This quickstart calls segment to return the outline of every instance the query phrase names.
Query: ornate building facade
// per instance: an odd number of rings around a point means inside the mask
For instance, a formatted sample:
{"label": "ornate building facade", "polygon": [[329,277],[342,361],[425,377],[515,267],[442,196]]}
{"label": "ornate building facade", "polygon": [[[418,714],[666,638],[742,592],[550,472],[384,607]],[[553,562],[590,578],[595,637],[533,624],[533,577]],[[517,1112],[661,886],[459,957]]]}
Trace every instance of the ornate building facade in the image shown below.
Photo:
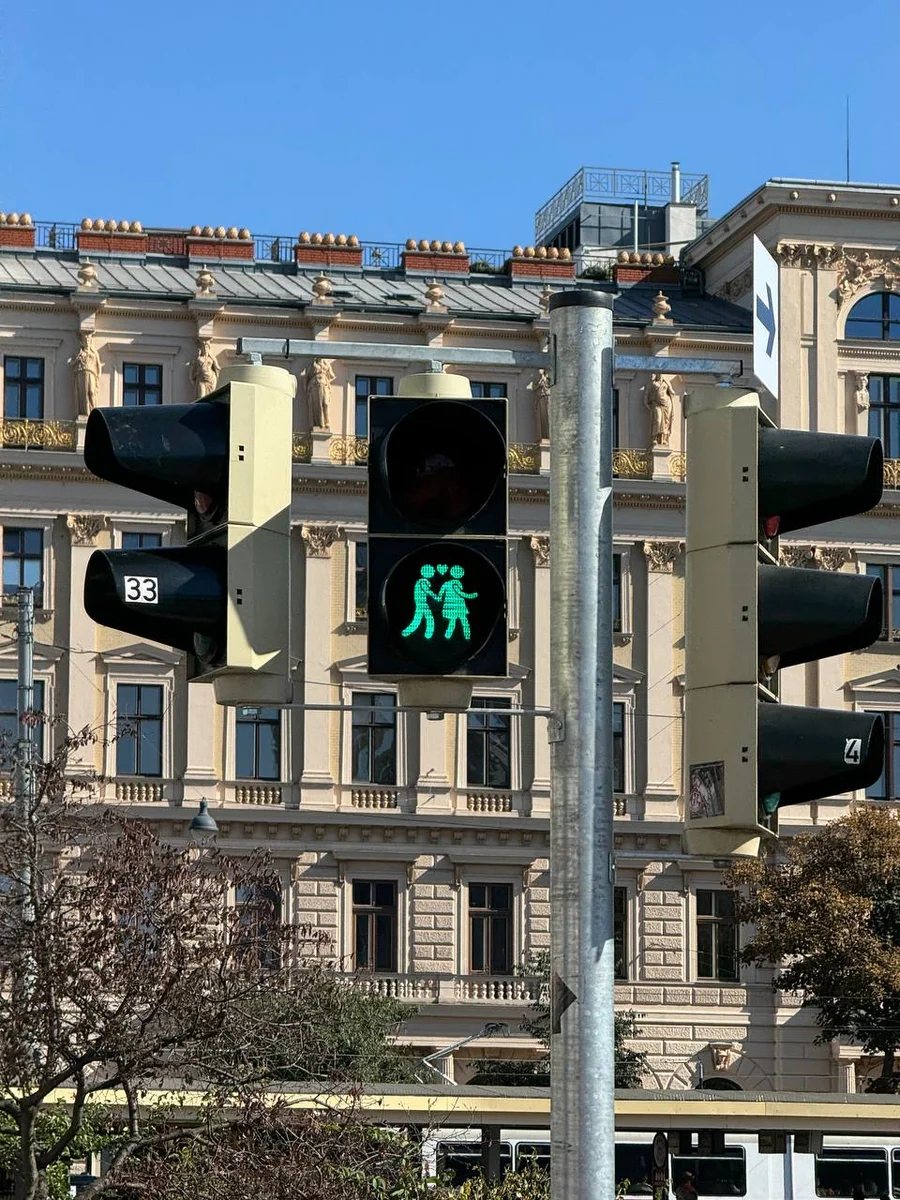
{"label": "ornate building facade", "polygon": [[[0,448],[3,605],[0,609],[0,730],[15,720],[14,590],[23,583],[36,588],[38,704],[75,727],[121,730],[84,753],[103,797],[182,839],[201,797],[208,798],[226,851],[265,847],[280,871],[284,917],[326,931],[340,967],[419,1007],[402,1035],[422,1055],[482,1033],[443,1065],[463,1081],[480,1058],[531,1055],[536,1047],[518,1028],[532,986],[516,965],[549,940],[548,844],[552,789],[546,728],[514,710],[549,705],[549,440],[553,408],[542,372],[468,369],[474,394],[508,396],[510,428],[510,673],[476,694],[469,715],[432,721],[395,710],[392,690],[365,673],[367,396],[392,393],[411,366],[328,355],[333,342],[539,349],[548,335],[547,298],[555,288],[611,285],[576,276],[577,253],[558,247],[469,254],[460,243],[361,244],[353,237],[254,238],[244,229],[145,230],[136,222],[37,223],[13,213],[0,222],[0,340],[4,393]],[[780,423],[819,430],[881,432],[889,459],[900,459],[900,301],[891,293],[900,264],[900,197],[888,189],[767,183],[690,245],[681,270],[661,254],[622,254],[607,267],[619,287],[615,328],[620,351],[658,357],[658,372],[616,376],[615,645],[616,937],[620,1003],[638,1011],[653,1086],[690,1087],[713,1076],[747,1088],[854,1088],[858,1050],[815,1045],[812,1018],[771,988],[768,974],[739,967],[733,908],[716,863],[687,858],[681,850],[684,524],[683,380],[665,371],[670,354],[750,360],[750,235],[759,235],[780,260],[783,330]],[[186,684],[181,654],[94,626],[80,600],[87,561],[93,548],[177,545],[185,538],[182,513],[91,477],[78,453],[91,407],[184,402],[210,392],[241,336],[316,339],[320,355],[286,363],[299,377],[294,427],[292,628],[296,708],[219,709],[208,684]],[[891,606],[884,641],[869,652],[785,672],[785,700],[873,708],[887,713],[892,749],[900,706]],[[819,569],[881,571],[890,597],[900,561],[894,491],[875,513],[784,546],[785,557]],[[850,796],[791,812],[785,824],[814,825],[845,809]],[[884,778],[872,794],[890,800],[899,786],[891,748]]]}

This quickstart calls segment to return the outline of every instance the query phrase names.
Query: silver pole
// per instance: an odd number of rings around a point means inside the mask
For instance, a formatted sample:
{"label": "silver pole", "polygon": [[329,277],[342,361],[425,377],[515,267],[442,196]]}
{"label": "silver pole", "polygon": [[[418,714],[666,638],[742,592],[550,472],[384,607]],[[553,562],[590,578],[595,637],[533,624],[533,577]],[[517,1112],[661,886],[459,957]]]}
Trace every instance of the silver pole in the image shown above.
{"label": "silver pole", "polygon": [[33,816],[35,797],[34,753],[35,747],[35,732],[34,723],[30,716],[34,709],[34,593],[29,587],[18,587],[17,594],[17,741],[15,768],[15,800],[18,807],[18,817],[28,824]]}
{"label": "silver pole", "polygon": [[612,718],[612,384],[613,365],[612,296],[600,291],[569,291],[550,298],[550,333],[555,375],[551,398],[551,706],[559,722],[552,730],[551,887],[551,1091],[552,1195],[555,1200],[607,1200],[615,1194],[614,1133],[614,1022]]}

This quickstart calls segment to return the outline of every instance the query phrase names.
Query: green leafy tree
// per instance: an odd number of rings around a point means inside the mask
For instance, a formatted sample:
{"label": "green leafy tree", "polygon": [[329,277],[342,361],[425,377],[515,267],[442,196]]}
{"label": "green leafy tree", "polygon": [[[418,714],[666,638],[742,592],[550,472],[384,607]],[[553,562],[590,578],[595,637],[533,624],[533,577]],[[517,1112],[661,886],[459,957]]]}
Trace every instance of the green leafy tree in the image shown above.
{"label": "green leafy tree", "polygon": [[[526,1016],[520,1023],[521,1030],[541,1043],[545,1052],[536,1060],[482,1060],[475,1082],[500,1086],[548,1086],[550,1082],[550,1034],[551,1028],[550,995],[550,954],[546,951],[529,953],[518,968],[519,974],[532,980],[533,999]],[[647,1066],[646,1054],[627,1045],[628,1041],[639,1036],[638,1015],[630,1011],[616,1012],[614,1020],[615,1086],[619,1088],[639,1088],[642,1083],[642,1076]]]}
{"label": "green leafy tree", "polygon": [[738,900],[738,917],[753,928],[742,952],[743,962],[776,966],[774,987],[801,996],[803,1005],[815,1010],[819,1043],[843,1037],[859,1044],[867,1054],[882,1056],[881,1073],[869,1090],[898,1092],[900,1083],[894,1064],[900,1040],[900,820],[887,808],[866,806],[812,834],[783,840],[784,859],[744,860],[734,867],[727,882],[744,893]]}

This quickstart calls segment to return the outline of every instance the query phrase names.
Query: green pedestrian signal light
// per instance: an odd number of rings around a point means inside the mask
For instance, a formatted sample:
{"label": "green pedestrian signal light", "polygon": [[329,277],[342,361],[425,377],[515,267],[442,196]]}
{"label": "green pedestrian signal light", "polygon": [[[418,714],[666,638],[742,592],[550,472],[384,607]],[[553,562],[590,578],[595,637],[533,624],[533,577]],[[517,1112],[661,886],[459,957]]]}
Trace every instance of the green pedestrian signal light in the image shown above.
{"label": "green pedestrian signal light", "polygon": [[507,587],[506,400],[467,400],[468,380],[438,376],[439,395],[431,396],[370,397],[368,589],[369,674],[389,678],[456,675],[500,677],[507,675]]}

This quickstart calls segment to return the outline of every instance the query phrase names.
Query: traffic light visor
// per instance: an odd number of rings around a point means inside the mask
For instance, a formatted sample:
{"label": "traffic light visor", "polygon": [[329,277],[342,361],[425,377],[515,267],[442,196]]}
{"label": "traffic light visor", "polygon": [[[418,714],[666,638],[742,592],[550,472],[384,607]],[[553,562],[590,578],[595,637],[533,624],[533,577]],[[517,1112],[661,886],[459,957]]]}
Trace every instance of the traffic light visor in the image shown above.
{"label": "traffic light visor", "polygon": [[228,481],[228,406],[213,400],[183,405],[168,405],[94,409],[87,420],[83,460],[90,471],[102,479],[182,507],[209,521],[216,511],[225,511]]}
{"label": "traffic light visor", "polygon": [[762,427],[759,431],[758,460],[759,490],[759,516],[769,535],[786,533],[868,511],[879,503],[883,488],[883,451],[880,439],[853,435],[817,433]]}
{"label": "traffic light visor", "polygon": [[425,529],[456,530],[471,521],[505,485],[506,475],[505,441],[501,428],[473,403],[464,401],[433,401],[415,408],[396,423],[383,440],[381,465],[392,505],[401,517]]}

